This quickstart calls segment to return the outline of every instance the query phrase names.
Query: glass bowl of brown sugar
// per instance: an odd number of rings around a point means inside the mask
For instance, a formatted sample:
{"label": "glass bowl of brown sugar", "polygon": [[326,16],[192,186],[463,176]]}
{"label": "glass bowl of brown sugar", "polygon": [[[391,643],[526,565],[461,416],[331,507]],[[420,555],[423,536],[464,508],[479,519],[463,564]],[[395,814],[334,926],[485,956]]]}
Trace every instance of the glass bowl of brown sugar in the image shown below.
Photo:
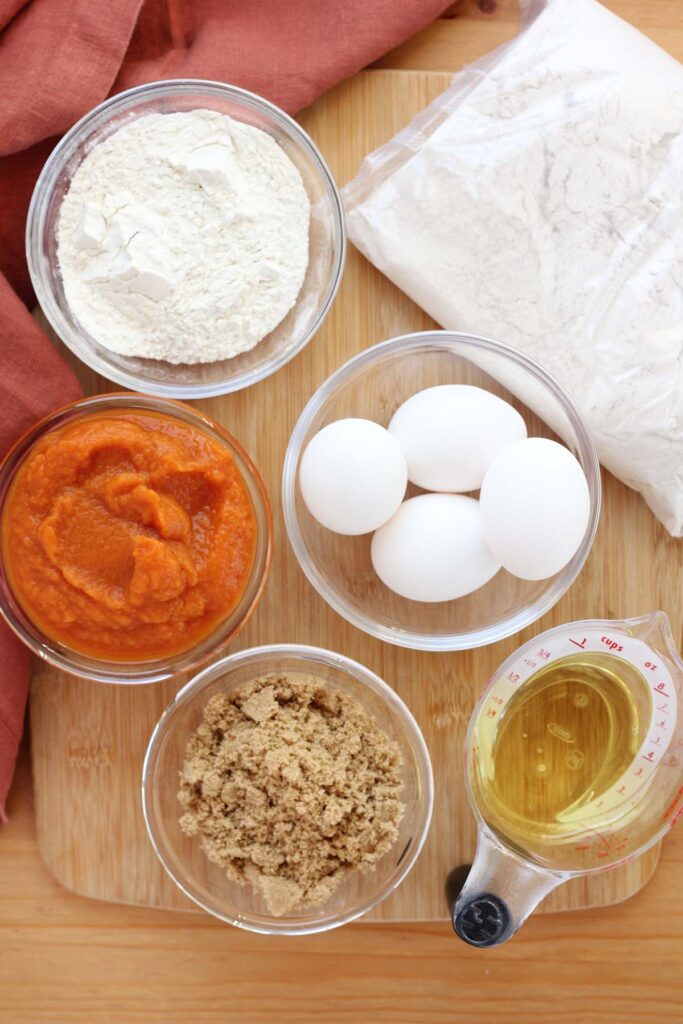
{"label": "glass bowl of brown sugar", "polygon": [[257,647],[224,658],[203,671],[181,689],[156,726],[145,757],[142,784],[143,811],[150,839],[165,870],[191,901],[218,918],[239,927],[266,934],[308,934],[336,928],[365,915],[401,885],[415,863],[428,833],[433,806],[433,779],[429,755],[421,731],[406,705],[387,684],[361,665],[337,653],[297,644]]}

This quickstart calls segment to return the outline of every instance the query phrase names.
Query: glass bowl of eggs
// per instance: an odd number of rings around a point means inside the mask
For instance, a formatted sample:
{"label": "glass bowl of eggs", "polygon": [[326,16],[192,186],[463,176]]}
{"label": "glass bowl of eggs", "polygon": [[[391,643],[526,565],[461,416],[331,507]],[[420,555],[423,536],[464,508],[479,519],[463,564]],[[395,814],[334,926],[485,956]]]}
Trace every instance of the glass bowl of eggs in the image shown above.
{"label": "glass bowl of eggs", "polygon": [[148,83],[113,96],[83,116],[52,151],[35,186],[27,220],[26,243],[27,259],[35,294],[51,326],[68,348],[93,370],[128,389],[163,397],[192,399],[229,393],[250,386],[284,366],[311,340],[328,313],[342,278],[346,247],[342,205],[335,179],[313,141],[292,118],[268,101],[248,91],[220,82],[184,79]]}
{"label": "glass bowl of eggs", "polygon": [[589,553],[599,521],[601,494],[599,462],[589,430],[569,395],[539,364],[502,343],[464,333],[430,331],[393,338],[364,351],[339,368],[311,397],[291,434],[283,469],[283,508],[289,540],[303,571],[321,596],[350,623],[383,641],[418,650],[447,651],[470,649],[505,639],[537,620],[559,600],[575,580]]}

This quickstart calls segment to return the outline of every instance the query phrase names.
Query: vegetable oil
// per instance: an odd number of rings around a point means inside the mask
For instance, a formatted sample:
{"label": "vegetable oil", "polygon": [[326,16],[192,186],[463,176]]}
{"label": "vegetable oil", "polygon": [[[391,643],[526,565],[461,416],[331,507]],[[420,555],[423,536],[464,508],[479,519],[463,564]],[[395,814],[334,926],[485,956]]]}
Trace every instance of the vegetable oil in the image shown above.
{"label": "vegetable oil", "polygon": [[591,823],[598,798],[617,783],[631,765],[647,731],[651,715],[651,697],[644,679],[635,667],[611,653],[587,652],[570,655],[540,669],[510,698],[487,745],[488,751],[473,778],[476,801],[486,822],[513,846],[524,849],[571,840]]}

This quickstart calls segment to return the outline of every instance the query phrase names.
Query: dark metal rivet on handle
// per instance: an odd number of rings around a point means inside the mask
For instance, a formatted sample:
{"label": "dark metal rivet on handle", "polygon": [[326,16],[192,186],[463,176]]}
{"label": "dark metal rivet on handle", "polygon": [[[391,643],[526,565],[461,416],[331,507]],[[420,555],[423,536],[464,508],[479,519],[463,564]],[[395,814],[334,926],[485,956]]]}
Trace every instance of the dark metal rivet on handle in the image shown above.
{"label": "dark metal rivet on handle", "polygon": [[468,903],[454,909],[452,920],[454,928],[459,937],[469,944],[479,947],[488,947],[499,943],[508,932],[511,924],[511,917],[507,905],[498,897],[489,893],[482,893],[471,899]]}

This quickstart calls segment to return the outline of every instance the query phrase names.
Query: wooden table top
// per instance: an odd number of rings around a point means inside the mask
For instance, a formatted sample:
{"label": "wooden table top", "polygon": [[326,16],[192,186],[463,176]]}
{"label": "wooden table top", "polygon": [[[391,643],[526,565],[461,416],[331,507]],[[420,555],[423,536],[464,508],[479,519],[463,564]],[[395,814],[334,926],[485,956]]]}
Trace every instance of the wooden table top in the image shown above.
{"label": "wooden table top", "polygon": [[[671,1024],[683,1020],[683,825],[665,841],[659,868],[647,889],[626,903],[602,910],[532,917],[511,943],[488,952],[473,950],[456,941],[448,925],[352,925],[327,935],[296,939],[278,939],[242,933],[205,916],[139,909],[85,900],[63,890],[45,870],[37,851],[28,755],[24,747],[8,806],[10,824],[0,827],[0,1024],[214,1024],[220,1021],[241,1024],[331,1024],[355,1019],[363,1024],[473,1024],[477,1022],[544,1024],[639,1024],[655,1019]],[[455,16],[442,19],[379,62],[382,67],[453,70],[515,34],[517,14],[514,0],[501,1],[488,17],[470,0],[454,5]],[[683,61],[683,5],[680,0],[608,0],[607,5]],[[482,8],[496,7],[492,0],[479,0]]]}

